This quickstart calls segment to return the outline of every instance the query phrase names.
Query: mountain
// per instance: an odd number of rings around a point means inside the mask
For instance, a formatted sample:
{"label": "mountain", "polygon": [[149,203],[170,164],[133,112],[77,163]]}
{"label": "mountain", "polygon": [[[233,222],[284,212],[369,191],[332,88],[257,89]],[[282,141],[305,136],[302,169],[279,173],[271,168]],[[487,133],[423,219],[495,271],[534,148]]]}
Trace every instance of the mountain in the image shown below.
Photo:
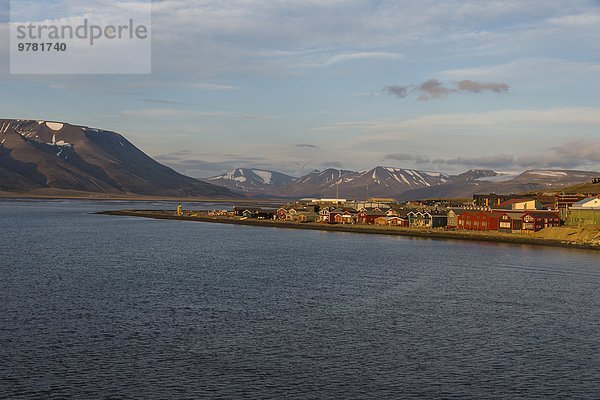
{"label": "mountain", "polygon": [[117,195],[139,195],[169,197],[222,197],[231,198],[236,196],[228,189],[206,183],[183,175],[155,161],[137,148],[122,136],[114,132],[55,122],[0,119],[0,191],[26,193],[64,193],[69,192]]}
{"label": "mountain", "polygon": [[282,189],[278,194],[289,197],[326,197],[355,198],[378,197],[394,197],[403,192],[413,189],[443,184],[448,178],[447,174],[386,167],[377,167],[368,171],[358,172],[334,169],[328,169],[324,171],[314,171],[307,175],[300,178]]}
{"label": "mountain", "polygon": [[239,168],[228,173],[206,179],[209,183],[228,188],[237,191],[254,194],[274,194],[280,189],[290,184],[297,179],[293,177],[279,172],[257,169]]}
{"label": "mountain", "polygon": [[515,176],[496,173],[487,177],[485,172],[473,180],[479,170],[473,170],[463,174],[452,177],[443,185],[413,190],[402,193],[399,197],[402,200],[441,198],[470,198],[475,194],[496,193],[503,194],[535,192],[565,188],[581,183],[590,182],[592,178],[600,176],[597,172],[566,170],[529,170]]}

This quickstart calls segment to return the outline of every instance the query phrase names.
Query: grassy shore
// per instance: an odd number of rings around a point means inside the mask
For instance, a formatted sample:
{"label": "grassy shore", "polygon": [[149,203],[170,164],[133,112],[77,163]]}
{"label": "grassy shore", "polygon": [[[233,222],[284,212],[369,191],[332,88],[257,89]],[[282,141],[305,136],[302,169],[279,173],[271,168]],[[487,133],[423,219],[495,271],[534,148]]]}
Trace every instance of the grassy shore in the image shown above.
{"label": "grassy shore", "polygon": [[539,235],[509,234],[497,232],[451,231],[440,229],[433,229],[390,227],[363,225],[345,225],[314,223],[301,223],[282,221],[231,218],[225,217],[211,217],[201,214],[191,214],[180,216],[171,211],[143,210],[121,210],[117,211],[106,211],[98,214],[118,216],[130,216],[157,219],[178,220],[253,226],[328,231],[402,236],[438,239],[465,240],[487,242],[573,248],[591,250],[600,250],[600,242],[573,241],[560,239],[558,235],[554,235],[554,238],[547,238]]}

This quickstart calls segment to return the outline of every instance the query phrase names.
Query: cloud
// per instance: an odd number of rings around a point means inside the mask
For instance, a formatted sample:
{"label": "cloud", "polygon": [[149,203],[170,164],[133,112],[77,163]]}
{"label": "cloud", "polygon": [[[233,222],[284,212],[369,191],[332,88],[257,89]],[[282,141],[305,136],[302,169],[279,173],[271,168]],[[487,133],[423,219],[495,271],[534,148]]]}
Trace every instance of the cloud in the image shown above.
{"label": "cloud", "polygon": [[384,156],[385,161],[386,160],[398,161],[402,162],[411,161],[417,164],[427,164],[431,162],[429,157],[424,155],[402,154],[389,154]]}
{"label": "cloud", "polygon": [[566,77],[571,77],[576,80],[582,79],[582,76],[593,76],[600,73],[600,63],[596,62],[574,62],[556,58],[531,57],[529,58],[520,58],[505,64],[489,65],[485,66],[446,70],[439,73],[442,78],[452,80],[462,80],[466,77],[479,80],[490,80],[507,79],[531,83],[539,78],[539,71],[544,71],[544,77],[543,84],[547,85],[550,79],[554,81],[565,80]]}
{"label": "cloud", "polygon": [[206,82],[202,82],[198,83],[195,83],[188,86],[195,89],[213,91],[230,91],[237,90],[238,88],[234,86],[226,84],[213,83]]}
{"label": "cloud", "polygon": [[393,86],[388,86],[383,89],[383,92],[390,95],[393,95],[399,98],[404,98],[408,96],[411,92],[413,88],[412,86],[407,86],[391,85]]}
{"label": "cloud", "polygon": [[550,140],[549,133],[562,134],[567,128],[573,134],[577,132],[586,132],[591,128],[598,130],[600,126],[600,108],[594,107],[580,107],[574,108],[565,107],[539,110],[505,110],[476,113],[452,113],[434,114],[403,120],[370,120],[343,122],[317,128],[318,131],[333,131],[346,132],[350,130],[356,130],[368,134],[361,138],[366,142],[395,140],[418,136],[422,137],[429,136],[437,138],[448,137],[455,141],[460,137],[456,135],[475,134],[479,137],[496,138],[500,133],[504,142],[509,137],[515,140],[523,135],[543,134],[546,140]]}
{"label": "cloud", "polygon": [[504,154],[477,156],[479,157],[459,157],[447,159],[438,159],[431,161],[432,164],[456,166],[475,167],[492,169],[505,168],[579,168],[583,167],[592,168],[598,168],[600,165],[600,141],[573,140],[565,143],[560,146],[555,146],[540,152],[539,154],[514,155]]}
{"label": "cloud", "polygon": [[431,79],[427,81],[422,83],[418,87],[422,94],[419,96],[418,100],[425,100],[444,98],[448,96],[451,93],[455,92],[457,90],[446,88],[438,79]]}
{"label": "cloud", "polygon": [[416,156],[411,154],[389,154],[384,156],[385,161],[386,160],[403,161],[411,161],[415,160]]}
{"label": "cloud", "polygon": [[562,146],[550,148],[561,158],[581,160],[600,163],[600,140],[595,142],[583,140],[572,140]]}
{"label": "cloud", "polygon": [[502,154],[498,155],[485,156],[471,157],[459,157],[447,159],[436,159],[431,162],[433,164],[440,164],[456,166],[475,167],[487,168],[491,169],[498,168],[506,168],[514,165],[516,160],[515,156]]}
{"label": "cloud", "polygon": [[149,108],[128,110],[124,110],[120,112],[122,116],[151,119],[162,118],[223,118],[232,119],[232,118],[249,121],[261,121],[271,119],[271,116],[254,114],[244,114],[226,111],[201,111],[186,109],[170,108]]}
{"label": "cloud", "polygon": [[498,93],[507,92],[510,88],[509,84],[503,83],[482,83],[470,80],[463,80],[457,83],[457,90],[465,92],[479,93],[483,91],[490,91]]}
{"label": "cloud", "polygon": [[326,168],[332,168],[343,169],[345,164],[339,161],[325,161],[321,163],[321,167]]}
{"label": "cloud", "polygon": [[181,105],[181,103],[173,101],[162,99],[147,98],[142,100],[147,103],[162,104],[177,105]]}
{"label": "cloud", "polygon": [[395,96],[402,99],[415,92],[419,93],[417,100],[424,101],[435,99],[443,99],[454,93],[480,93],[485,91],[489,91],[497,93],[506,93],[511,87],[505,83],[479,82],[471,80],[462,80],[449,87],[437,79],[430,79],[416,86],[412,85],[403,86],[397,85],[386,86],[382,91],[387,94]]}
{"label": "cloud", "polygon": [[328,57],[326,61],[322,63],[316,65],[323,66],[329,66],[340,63],[358,60],[367,60],[371,59],[388,60],[397,60],[402,58],[402,55],[398,53],[384,52],[353,52],[347,53],[336,54],[332,56]]}
{"label": "cloud", "polygon": [[295,147],[302,148],[309,148],[314,149],[318,148],[318,146],[311,144],[296,144]]}

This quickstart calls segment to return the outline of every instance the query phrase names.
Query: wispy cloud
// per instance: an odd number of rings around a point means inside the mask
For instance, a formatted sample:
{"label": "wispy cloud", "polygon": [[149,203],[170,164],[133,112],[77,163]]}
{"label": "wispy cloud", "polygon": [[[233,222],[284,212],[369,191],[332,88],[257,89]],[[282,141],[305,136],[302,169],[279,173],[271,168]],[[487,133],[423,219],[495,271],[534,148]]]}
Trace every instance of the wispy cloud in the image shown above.
{"label": "wispy cloud", "polygon": [[388,86],[383,89],[383,93],[395,96],[402,99],[413,93],[419,94],[417,100],[425,101],[433,99],[443,99],[454,93],[479,93],[487,91],[498,93],[504,93],[509,91],[510,87],[507,83],[480,82],[469,80],[463,80],[455,83],[450,86],[446,85],[437,79],[430,79],[418,85],[409,85],[405,86],[395,85]]}
{"label": "wispy cloud", "polygon": [[160,104],[177,105],[181,105],[182,103],[177,102],[169,100],[164,99],[146,98],[141,101],[143,101],[147,103]]}
{"label": "wispy cloud", "polygon": [[325,161],[321,163],[321,167],[324,168],[331,168],[342,169],[346,166],[345,165],[343,162],[337,161]]}
{"label": "wispy cloud", "polygon": [[401,154],[388,154],[384,156],[384,160],[388,160],[404,162],[407,161],[412,161],[416,164],[426,164],[432,162],[428,156],[422,155],[405,154],[399,153]]}
{"label": "wispy cloud", "polygon": [[431,164],[466,167],[474,167],[494,169],[545,168],[579,168],[583,167],[594,168],[600,167],[600,141],[578,140],[573,140],[562,144],[561,146],[555,146],[535,154],[517,155],[503,154],[487,155],[472,157],[458,157],[446,159],[436,159],[431,161]]}
{"label": "wispy cloud", "polygon": [[374,51],[370,52],[364,51],[366,52],[352,52],[336,54],[329,57],[323,62],[315,65],[330,66],[335,64],[359,60],[398,60],[402,58],[402,55],[398,53],[386,52],[376,52]]}
{"label": "wispy cloud", "polygon": [[200,83],[195,83],[188,86],[194,89],[195,89],[211,91],[227,91],[238,90],[238,87],[232,85],[226,84],[215,83],[205,82],[198,82]]}
{"label": "wispy cloud", "polygon": [[218,118],[239,119],[249,121],[261,121],[270,119],[273,117],[267,115],[251,114],[239,113],[227,111],[202,111],[180,108],[170,108],[148,108],[124,110],[120,112],[120,114],[128,117],[134,117],[150,119],[165,118]]}
{"label": "wispy cloud", "polygon": [[469,80],[464,80],[457,83],[457,89],[458,91],[475,93],[479,93],[483,91],[491,91],[496,93],[500,93],[507,92],[510,88],[509,84],[503,83],[485,83]]}
{"label": "wispy cloud", "polygon": [[311,144],[296,144],[295,146],[299,148],[309,148],[314,149],[318,148],[318,146]]}

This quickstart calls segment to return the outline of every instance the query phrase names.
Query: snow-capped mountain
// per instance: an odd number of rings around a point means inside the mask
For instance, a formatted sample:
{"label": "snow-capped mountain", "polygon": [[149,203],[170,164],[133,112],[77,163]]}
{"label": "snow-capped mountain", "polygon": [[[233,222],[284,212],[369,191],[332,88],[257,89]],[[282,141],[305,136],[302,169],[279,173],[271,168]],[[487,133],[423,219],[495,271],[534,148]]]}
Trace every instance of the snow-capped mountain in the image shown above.
{"label": "snow-capped mountain", "polygon": [[314,171],[307,175],[300,178],[282,190],[281,195],[300,197],[334,197],[339,196],[343,198],[392,197],[411,189],[433,186],[443,184],[448,179],[448,175],[441,173],[386,167],[377,167],[367,171],[358,172],[345,170],[329,169],[322,171]]}
{"label": "snow-capped mountain", "polygon": [[479,170],[471,170],[466,173],[451,177],[445,184],[437,186],[412,190],[401,194],[398,198],[405,200],[440,198],[470,198],[475,194],[483,194],[492,192],[503,194],[535,192],[541,192],[545,190],[553,190],[567,188],[574,185],[589,182],[600,174],[595,172],[567,170],[529,170],[520,174],[498,173],[493,171]]}
{"label": "snow-capped mountain", "polygon": [[259,169],[238,168],[225,174],[206,179],[207,182],[234,190],[246,193],[259,194],[274,194],[280,189],[290,184],[296,180],[294,177],[278,172]]}
{"label": "snow-capped mountain", "polygon": [[227,189],[184,176],[152,159],[122,136],[114,132],[57,122],[0,119],[0,191],[34,194],[47,194],[51,195],[93,193],[108,194],[118,196],[141,195],[167,197],[236,197],[233,193]]}

